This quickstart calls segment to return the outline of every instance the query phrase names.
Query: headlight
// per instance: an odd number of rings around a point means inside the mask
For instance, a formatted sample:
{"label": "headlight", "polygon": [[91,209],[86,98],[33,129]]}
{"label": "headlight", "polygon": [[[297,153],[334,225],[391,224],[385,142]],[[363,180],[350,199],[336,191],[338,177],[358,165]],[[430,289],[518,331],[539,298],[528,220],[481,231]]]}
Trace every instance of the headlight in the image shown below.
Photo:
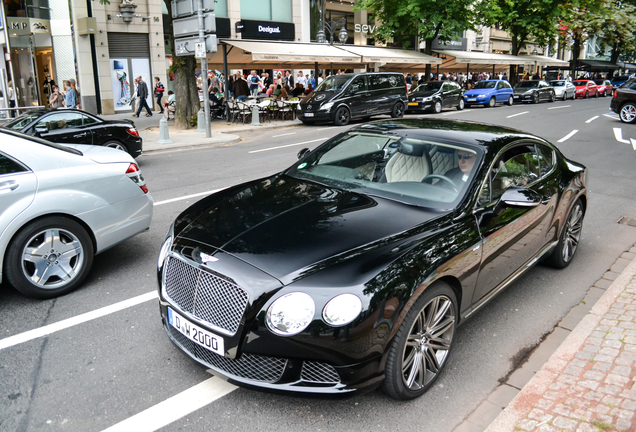
{"label": "headlight", "polygon": [[165,240],[161,247],[158,259],[158,268],[161,268],[172,246],[173,241],[174,237],[173,230],[174,232],[174,226],[172,225],[169,230]]}
{"label": "headlight", "polygon": [[426,98],[422,98],[423,103],[424,102],[428,102],[432,101],[433,98],[431,97],[424,97]]}
{"label": "headlight", "polygon": [[320,110],[328,110],[332,107],[334,103],[332,102],[328,102],[320,107]]}
{"label": "headlight", "polygon": [[323,320],[328,324],[332,326],[342,326],[348,324],[358,317],[362,309],[362,304],[360,299],[356,295],[350,294],[341,294],[330,300],[324,307],[322,315]]}
{"label": "headlight", "polygon": [[486,95],[481,94],[477,94],[476,97],[477,98],[482,98],[486,96]]}
{"label": "headlight", "polygon": [[283,336],[291,336],[300,333],[310,324],[314,317],[315,309],[315,305],[312,297],[305,293],[298,292],[294,292],[283,295],[273,302],[267,310],[266,321],[268,328],[274,333]]}

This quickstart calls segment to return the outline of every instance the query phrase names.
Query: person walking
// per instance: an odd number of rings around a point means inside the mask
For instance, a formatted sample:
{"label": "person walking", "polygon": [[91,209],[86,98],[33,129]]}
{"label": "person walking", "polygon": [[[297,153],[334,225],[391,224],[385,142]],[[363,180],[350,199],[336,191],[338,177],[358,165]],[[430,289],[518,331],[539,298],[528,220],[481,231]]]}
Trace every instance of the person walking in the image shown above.
{"label": "person walking", "polygon": [[56,109],[58,108],[62,108],[64,105],[64,100],[62,95],[60,94],[58,86],[54,84],[53,86],[52,84],[52,92],[49,98],[49,102],[50,108]]}
{"label": "person walking", "polygon": [[67,109],[76,108],[77,108],[76,101],[76,94],[71,85],[70,81],[66,80],[65,79],[64,84],[66,92],[64,100],[64,104]]}
{"label": "person walking", "polygon": [[251,94],[254,97],[258,95],[259,87],[259,85],[261,81],[260,77],[257,75],[256,70],[251,70],[251,74],[248,78],[248,83],[249,81]]}
{"label": "person walking", "polygon": [[[7,94],[9,102],[9,107],[13,109],[16,105],[16,93],[13,87],[13,85],[12,80],[8,81],[8,85]],[[16,116],[16,111],[14,110],[10,110],[10,117],[13,117],[12,118]]]}
{"label": "person walking", "polygon": [[80,109],[81,109],[81,103],[80,94],[78,90],[77,91],[76,83],[74,79],[70,79],[69,81],[71,87],[75,93],[75,108]]}
{"label": "person walking", "polygon": [[158,106],[160,111],[159,113],[162,114],[164,113],[164,109],[162,104],[162,100],[163,94],[165,90],[164,86],[160,81],[159,77],[155,77],[155,81],[154,94],[156,98],[156,102]]}
{"label": "person walking", "polygon": [[148,96],[148,89],[147,84],[143,81],[141,76],[137,76],[137,94],[139,98],[138,107],[135,116],[138,118],[142,108],[145,108],[147,112],[146,117],[152,117],[152,112],[146,100]]}
{"label": "person walking", "polygon": [[250,93],[249,87],[246,81],[239,75],[236,79],[234,83],[234,93],[236,101],[242,101],[246,100]]}

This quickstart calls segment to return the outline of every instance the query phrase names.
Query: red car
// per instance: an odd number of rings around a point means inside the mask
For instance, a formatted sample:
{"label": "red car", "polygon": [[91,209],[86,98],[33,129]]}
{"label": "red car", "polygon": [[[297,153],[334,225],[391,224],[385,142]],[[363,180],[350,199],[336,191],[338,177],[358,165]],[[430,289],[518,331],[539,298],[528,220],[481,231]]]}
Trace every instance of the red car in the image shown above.
{"label": "red car", "polygon": [[612,94],[613,86],[609,80],[603,79],[598,79],[593,81],[597,84],[597,91],[600,95],[604,97]]}
{"label": "red car", "polygon": [[593,96],[598,98],[599,94],[597,87],[595,82],[591,80],[577,80],[572,82],[576,86],[575,97],[578,98],[588,98]]}

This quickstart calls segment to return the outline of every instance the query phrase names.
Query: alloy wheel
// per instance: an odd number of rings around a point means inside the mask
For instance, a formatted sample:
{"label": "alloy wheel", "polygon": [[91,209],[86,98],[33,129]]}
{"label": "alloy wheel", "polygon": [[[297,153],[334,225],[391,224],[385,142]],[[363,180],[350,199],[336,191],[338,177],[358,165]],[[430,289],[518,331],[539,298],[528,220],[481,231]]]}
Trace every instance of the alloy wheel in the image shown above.
{"label": "alloy wheel", "polygon": [[84,261],[83,257],[84,251],[81,243],[77,236],[68,230],[52,228],[38,232],[27,241],[21,256],[22,270],[25,277],[38,287],[46,289],[58,288],[69,283],[79,274],[82,269]]}
{"label": "alloy wheel", "polygon": [[564,244],[562,250],[562,257],[564,262],[569,262],[576,251],[581,235],[583,216],[583,212],[581,204],[577,203],[571,212],[565,227],[564,240]]}
{"label": "alloy wheel", "polygon": [[442,105],[440,101],[436,101],[434,105],[434,112],[436,113],[440,113],[442,110]]}
{"label": "alloy wheel", "polygon": [[623,122],[628,123],[632,123],[636,121],[636,105],[629,103],[623,106],[620,111],[620,118]]}
{"label": "alloy wheel", "polygon": [[440,295],[431,299],[421,310],[408,334],[408,338],[402,356],[401,366],[403,383],[408,390],[416,391],[422,389],[436,377],[441,370],[447,358],[453,339],[456,319],[455,312],[451,299],[445,295]]}
{"label": "alloy wheel", "polygon": [[104,145],[107,147],[113,148],[122,151],[127,152],[127,149],[121,144],[117,142],[111,142]]}

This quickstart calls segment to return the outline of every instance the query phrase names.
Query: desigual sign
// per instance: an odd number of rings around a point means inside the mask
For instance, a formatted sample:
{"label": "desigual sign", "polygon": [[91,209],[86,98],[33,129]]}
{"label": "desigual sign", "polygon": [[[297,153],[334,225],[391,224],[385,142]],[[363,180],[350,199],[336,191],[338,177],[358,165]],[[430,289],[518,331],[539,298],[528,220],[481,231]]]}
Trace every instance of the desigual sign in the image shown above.
{"label": "desigual sign", "polygon": [[281,34],[280,26],[275,27],[259,25],[258,28],[259,33],[277,34]]}
{"label": "desigual sign", "polygon": [[363,33],[365,34],[370,33],[374,33],[374,32],[377,27],[376,25],[358,24],[357,22],[354,26],[354,32],[357,33]]}

